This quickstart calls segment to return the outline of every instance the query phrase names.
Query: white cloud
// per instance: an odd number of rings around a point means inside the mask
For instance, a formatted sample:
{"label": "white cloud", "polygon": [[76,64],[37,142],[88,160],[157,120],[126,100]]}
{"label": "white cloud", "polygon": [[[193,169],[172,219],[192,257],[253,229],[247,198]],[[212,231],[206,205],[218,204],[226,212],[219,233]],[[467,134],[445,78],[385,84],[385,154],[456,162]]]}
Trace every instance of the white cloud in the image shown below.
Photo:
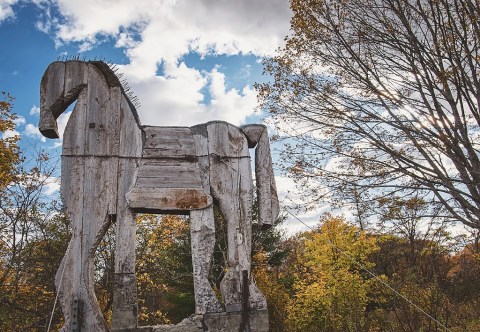
{"label": "white cloud", "polygon": [[42,142],[46,142],[46,138],[41,134],[38,127],[30,123],[26,125],[24,133],[25,133],[25,135],[32,138],[41,140]]}
{"label": "white cloud", "polygon": [[60,179],[55,177],[50,177],[44,182],[43,192],[45,195],[50,196],[59,192],[60,188]]}
{"label": "white cloud", "polygon": [[[143,124],[154,125],[177,125],[188,126],[213,120],[223,120],[238,125],[244,123],[247,117],[253,114],[256,103],[256,93],[253,88],[246,86],[241,91],[226,88],[224,74],[215,69],[210,72],[202,71],[187,67],[183,61],[179,64],[163,64],[164,76],[152,76],[148,78],[141,78],[137,76],[137,72],[129,65],[121,67],[142,104],[139,113]],[[208,88],[212,100],[207,104],[201,91]]]}
{"label": "white cloud", "polygon": [[18,2],[18,0],[0,0],[0,23],[6,19],[14,16],[14,12],[13,11],[12,6]]}
{"label": "white cloud", "polygon": [[29,114],[32,115],[39,115],[40,113],[40,108],[37,106],[35,105],[34,104],[30,110]]}
{"label": "white cloud", "polygon": [[69,111],[69,112],[62,113],[58,118],[57,121],[57,125],[59,133],[61,139],[63,139],[63,134],[69,118],[72,112],[73,111]]}
{"label": "white cloud", "polygon": [[132,58],[149,58],[154,63],[161,59],[168,61],[175,61],[182,54],[188,53],[191,48],[203,54],[208,53],[226,54],[251,53],[259,55],[272,54],[281,43],[289,28],[290,11],[288,1],[284,0],[259,1],[255,0],[238,1],[234,0],[212,2],[208,0],[193,1],[181,0],[165,0],[161,1],[139,0],[133,2],[129,0],[86,0],[82,1],[70,0],[57,0],[56,3],[60,12],[66,19],[61,22],[56,22],[56,36],[60,41],[67,42],[71,41],[95,43],[99,35],[107,35],[122,39],[125,28],[134,28],[140,33],[141,43],[131,52]]}
{"label": "white cloud", "polygon": [[[37,24],[38,28],[54,32],[58,43],[78,42],[80,51],[89,50],[105,36],[112,37],[118,47],[123,47],[130,61],[122,68],[130,84],[140,99],[142,106],[139,110],[142,123],[152,125],[191,125],[216,119],[241,124],[253,112],[256,105],[256,94],[253,88],[246,86],[239,90],[226,88],[224,74],[215,69],[209,72],[201,72],[180,61],[181,57],[194,50],[202,56],[213,55],[253,54],[259,56],[272,55],[283,42],[283,38],[289,28],[290,11],[287,0],[258,1],[254,0],[239,1],[233,0],[214,2],[207,0],[194,1],[176,0],[150,1],[108,0],[56,0],[56,4],[64,19],[55,19],[50,14],[50,10],[43,0],[40,6],[45,13]],[[204,94],[208,90],[211,94],[210,102],[205,102]],[[241,75],[249,75],[249,68],[245,67]],[[164,70],[160,77],[157,73],[159,67]]]}
{"label": "white cloud", "polygon": [[17,125],[25,124],[26,122],[25,118],[22,116],[18,116],[17,114],[17,118],[12,121]]}
{"label": "white cloud", "polygon": [[277,191],[281,209],[280,213],[286,215],[286,220],[281,226],[287,233],[289,235],[308,230],[317,226],[322,215],[327,212],[331,212],[331,207],[327,205],[322,206],[318,206],[318,208],[307,211],[301,208],[304,204],[304,195],[295,183],[293,179],[283,176],[275,176]]}
{"label": "white cloud", "polygon": [[18,131],[14,130],[5,130],[7,131],[3,132],[2,136],[2,140],[5,139],[7,139],[15,136],[19,136],[21,134]]}

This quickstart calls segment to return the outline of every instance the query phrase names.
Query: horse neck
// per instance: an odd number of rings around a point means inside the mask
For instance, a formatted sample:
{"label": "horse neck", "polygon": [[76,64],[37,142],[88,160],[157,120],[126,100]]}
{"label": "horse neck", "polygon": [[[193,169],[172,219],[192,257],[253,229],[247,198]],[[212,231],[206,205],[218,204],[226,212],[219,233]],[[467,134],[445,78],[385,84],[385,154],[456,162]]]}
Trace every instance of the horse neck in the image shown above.
{"label": "horse neck", "polygon": [[141,133],[136,112],[124,92],[118,79],[106,64],[97,62],[67,64],[65,82],[74,82],[78,86],[84,87],[77,95],[78,100],[68,121],[64,136],[63,149],[64,155],[107,156],[136,156],[136,149],[128,149],[129,140],[133,141],[135,146],[141,139]]}

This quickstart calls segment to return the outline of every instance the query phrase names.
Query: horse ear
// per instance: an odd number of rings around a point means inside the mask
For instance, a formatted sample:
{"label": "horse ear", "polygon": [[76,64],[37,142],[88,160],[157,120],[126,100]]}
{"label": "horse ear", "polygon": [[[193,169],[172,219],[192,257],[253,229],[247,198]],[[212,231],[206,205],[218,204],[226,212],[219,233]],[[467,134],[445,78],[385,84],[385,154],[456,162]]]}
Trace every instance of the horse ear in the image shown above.
{"label": "horse ear", "polygon": [[272,226],[277,218],[279,213],[279,205],[272,162],[268,132],[266,126],[257,124],[242,126],[241,129],[246,135],[248,143],[251,148],[256,147],[255,154],[255,171],[258,208],[258,223],[263,227],[267,228]]}
{"label": "horse ear", "polygon": [[40,88],[40,110],[39,131],[45,136],[49,138],[58,138],[59,136],[55,115],[58,109],[64,106],[64,94],[65,72],[65,63],[61,62],[54,62],[47,68],[42,78]]}

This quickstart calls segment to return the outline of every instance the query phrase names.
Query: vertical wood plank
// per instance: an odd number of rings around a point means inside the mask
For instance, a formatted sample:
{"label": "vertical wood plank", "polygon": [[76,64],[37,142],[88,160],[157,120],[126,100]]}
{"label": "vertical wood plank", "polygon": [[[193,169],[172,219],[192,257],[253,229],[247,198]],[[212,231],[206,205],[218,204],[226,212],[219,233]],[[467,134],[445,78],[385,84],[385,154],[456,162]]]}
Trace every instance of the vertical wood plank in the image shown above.
{"label": "vertical wood plank", "polygon": [[63,145],[62,154],[69,156],[78,155],[85,155],[85,144],[86,146],[85,138],[87,123],[86,125],[87,104],[86,100],[87,96],[87,91],[85,88],[80,94],[73,111],[69,118],[64,132],[63,139]]}
{"label": "vertical wood plank", "polygon": [[88,74],[89,76],[88,67],[89,67],[85,62],[79,61],[69,61],[65,63],[65,91],[64,96],[65,100],[69,100],[74,97],[82,87],[86,87],[88,83]]}
{"label": "vertical wood plank", "polygon": [[83,209],[83,182],[85,167],[84,159],[81,157],[67,157],[63,156],[61,165],[62,169],[61,176],[61,194],[67,215],[72,225],[72,235],[67,250],[57,273],[55,281],[65,321],[65,327],[70,327],[72,316],[71,300],[81,293],[80,286],[80,264],[78,264],[78,254],[81,250],[82,215]]}
{"label": "vertical wood plank", "polygon": [[272,226],[277,218],[279,213],[279,204],[275,180],[275,176],[273,170],[270,146],[267,130],[265,129],[259,139],[255,152],[255,172],[257,191],[257,197],[259,209],[258,218],[258,224],[266,226]]}
{"label": "vertical wood plank", "polygon": [[107,112],[109,108],[110,98],[110,89],[101,72],[95,65],[89,64],[88,84],[87,93],[87,106],[86,125],[87,123],[85,138],[86,136],[86,143],[85,154],[89,155],[102,156],[108,155],[108,141],[107,118]]}
{"label": "vertical wood plank", "polygon": [[113,302],[112,323],[112,329],[133,328],[137,326],[137,315],[138,309],[137,300],[135,270],[135,239],[136,233],[135,214],[128,206],[126,198],[126,193],[130,191],[134,185],[138,170],[142,149],[142,133],[126,99],[123,95],[120,103],[119,124],[119,155],[120,155],[117,172],[118,184],[117,207],[116,237],[115,258],[115,282]]}

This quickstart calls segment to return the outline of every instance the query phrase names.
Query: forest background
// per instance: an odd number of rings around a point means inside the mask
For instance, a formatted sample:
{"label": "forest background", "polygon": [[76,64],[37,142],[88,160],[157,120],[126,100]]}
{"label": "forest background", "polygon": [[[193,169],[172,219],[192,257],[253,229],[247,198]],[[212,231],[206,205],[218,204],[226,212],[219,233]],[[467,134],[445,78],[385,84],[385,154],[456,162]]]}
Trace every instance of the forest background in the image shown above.
{"label": "forest background", "polygon": [[[273,79],[256,85],[261,107],[276,130],[273,140],[280,144],[283,153],[279,167],[300,185],[304,208],[314,209],[323,203],[349,212],[351,219],[325,212],[316,225],[296,234],[285,234],[279,226],[288,217],[295,217],[293,210],[285,210],[274,228],[267,231],[254,228],[254,276],[267,297],[272,331],[478,331],[480,327],[478,308],[479,294],[480,164],[479,160],[480,90],[479,76],[480,4],[474,1],[434,0],[323,1],[291,0],[291,32],[277,55],[264,59],[265,72]],[[60,310],[52,311],[56,296],[53,279],[70,237],[69,222],[62,212],[62,204],[45,195],[45,189],[58,167],[58,161],[42,151],[27,156],[19,150],[19,136],[3,134],[0,146],[1,167],[0,174],[0,331],[44,330],[51,324],[56,330],[62,322]],[[193,312],[193,301],[188,220],[178,216],[156,217],[142,214],[138,219],[137,266],[140,318],[142,324],[176,323]],[[98,248],[96,258],[96,293],[105,316],[109,321],[111,312],[114,234],[110,232]],[[225,268],[225,229],[221,216],[216,214],[217,242],[210,279],[217,289]],[[12,112],[13,98],[3,92],[1,106],[1,133],[14,131],[17,118]],[[451,234],[451,224],[466,225],[467,232]]]}

